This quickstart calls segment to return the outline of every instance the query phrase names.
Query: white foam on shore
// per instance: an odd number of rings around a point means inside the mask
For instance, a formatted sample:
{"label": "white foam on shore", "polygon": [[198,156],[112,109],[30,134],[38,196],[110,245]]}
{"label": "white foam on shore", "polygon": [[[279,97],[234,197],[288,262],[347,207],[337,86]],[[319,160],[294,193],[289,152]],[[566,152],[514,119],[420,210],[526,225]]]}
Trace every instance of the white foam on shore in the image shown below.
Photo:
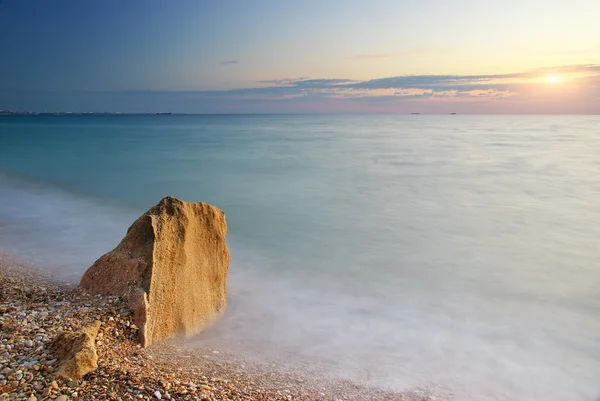
{"label": "white foam on shore", "polygon": [[[512,305],[490,293],[484,298],[449,285],[448,291],[432,282],[409,283],[391,290],[382,286],[378,291],[367,285],[347,287],[351,280],[331,272],[299,271],[276,265],[257,250],[249,249],[231,234],[228,239],[232,256],[229,286],[229,304],[225,316],[213,326],[189,341],[188,345],[224,349],[281,370],[349,379],[364,384],[394,389],[399,391],[424,386],[463,400],[575,401],[590,400],[600,392],[597,374],[600,370],[600,352],[597,345],[600,322],[590,324],[596,307],[581,308],[575,312],[569,305],[553,304],[548,300],[515,298]],[[115,246],[139,213],[133,210],[106,205],[92,199],[78,196],[38,183],[0,175],[0,250],[18,254],[39,267],[47,268],[64,280],[75,282],[94,260]],[[562,327],[552,326],[561,321]]]}
{"label": "white foam on shore", "polygon": [[[553,321],[556,315],[571,314],[560,309],[547,310],[547,305],[531,305],[524,307],[515,301],[512,320],[496,314],[495,300],[484,301],[465,295],[459,298],[448,295],[446,309],[427,299],[433,296],[423,289],[403,289],[403,301],[399,303],[383,294],[347,293],[309,287],[301,280],[261,274],[246,265],[259,262],[249,251],[232,259],[229,305],[224,318],[186,344],[192,348],[199,345],[217,349],[225,349],[282,370],[337,379],[348,379],[360,384],[399,391],[425,387],[446,399],[503,401],[507,400],[544,401],[585,400],[598,391],[597,378],[599,354],[586,354],[597,348],[592,337],[578,335],[580,321],[571,318],[571,326],[548,332],[543,323]],[[539,320],[527,321],[527,317],[533,310],[538,312]],[[472,318],[465,317],[464,308],[470,309]],[[554,394],[549,394],[548,388],[554,388]],[[589,318],[582,313],[581,321]]]}
{"label": "white foam on shore", "polygon": [[34,267],[50,270],[57,278],[71,282],[77,282],[85,270],[101,255],[116,246],[135,217],[133,212],[103,205],[88,198],[76,196],[47,185],[35,181],[18,178],[0,172],[0,251],[16,254]]}

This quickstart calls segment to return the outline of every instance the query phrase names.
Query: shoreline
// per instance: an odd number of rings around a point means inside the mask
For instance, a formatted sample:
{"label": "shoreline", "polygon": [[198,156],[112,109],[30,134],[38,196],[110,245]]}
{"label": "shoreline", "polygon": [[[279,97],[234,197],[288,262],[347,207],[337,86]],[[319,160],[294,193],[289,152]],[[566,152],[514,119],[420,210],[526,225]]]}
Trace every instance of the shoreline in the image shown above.
{"label": "shoreline", "polygon": [[[380,400],[431,401],[441,399],[420,390],[398,393],[367,387],[344,380],[334,380],[293,372],[284,372],[258,362],[241,361],[237,357],[226,352],[199,347],[193,349],[182,346],[178,339],[170,340],[144,350],[138,343],[135,326],[131,325],[131,314],[119,298],[87,295],[74,285],[58,281],[45,272],[30,268],[12,255],[0,253],[0,366],[0,400],[69,400],[132,400],[139,399],[194,400],[198,399],[215,400]],[[46,347],[58,332],[77,330],[95,320],[102,322],[96,345],[98,353],[98,368],[81,380],[64,381],[53,376],[56,361]]]}

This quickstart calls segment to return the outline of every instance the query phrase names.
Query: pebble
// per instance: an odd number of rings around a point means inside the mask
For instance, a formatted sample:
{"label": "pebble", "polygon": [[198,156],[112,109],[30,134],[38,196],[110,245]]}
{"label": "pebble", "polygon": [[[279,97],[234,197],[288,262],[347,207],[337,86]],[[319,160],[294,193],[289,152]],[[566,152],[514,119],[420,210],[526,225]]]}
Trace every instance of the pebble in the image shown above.
{"label": "pebble", "polygon": [[[186,401],[202,399],[240,401],[325,400],[334,398],[312,385],[310,380],[299,381],[291,377],[282,378],[267,368],[267,375],[240,364],[230,369],[227,359],[217,350],[200,349],[201,354],[188,352],[185,348],[172,345],[146,350],[137,342],[139,328],[131,321],[132,315],[124,303],[116,297],[90,296],[70,287],[49,281],[41,287],[42,274],[31,274],[21,270],[14,274],[3,270],[5,256],[0,253],[0,401],[16,400],[23,401],[74,401],[152,399]],[[76,330],[91,323],[95,319],[102,320],[102,330],[98,338],[98,369],[79,381],[58,379],[53,375],[59,364],[48,345],[59,332]],[[370,392],[351,399],[389,400],[398,399],[409,401],[424,400],[422,398],[387,396],[376,397]],[[23,286],[29,288],[26,296],[22,290]]]}

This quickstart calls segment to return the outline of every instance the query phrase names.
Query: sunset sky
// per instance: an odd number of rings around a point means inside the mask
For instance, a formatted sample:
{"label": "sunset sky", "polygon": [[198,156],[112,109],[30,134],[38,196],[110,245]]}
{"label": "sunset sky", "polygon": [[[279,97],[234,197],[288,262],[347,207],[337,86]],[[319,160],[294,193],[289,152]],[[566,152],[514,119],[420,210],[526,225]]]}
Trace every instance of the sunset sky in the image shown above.
{"label": "sunset sky", "polygon": [[414,0],[306,0],[302,1],[254,0],[138,0],[1,0],[0,5],[0,109],[24,109],[42,111],[84,111],[226,113],[298,113],[315,112],[352,113],[420,112],[427,113],[600,113],[600,0]]}

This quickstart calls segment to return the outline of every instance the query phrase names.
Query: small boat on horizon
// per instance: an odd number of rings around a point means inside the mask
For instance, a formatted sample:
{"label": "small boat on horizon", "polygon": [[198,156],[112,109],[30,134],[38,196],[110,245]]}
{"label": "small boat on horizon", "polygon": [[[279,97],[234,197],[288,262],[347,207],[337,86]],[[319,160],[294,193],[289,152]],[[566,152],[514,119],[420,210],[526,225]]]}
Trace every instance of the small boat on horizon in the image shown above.
{"label": "small boat on horizon", "polygon": [[414,113],[410,113],[413,115],[420,115],[420,113],[418,112]]}

